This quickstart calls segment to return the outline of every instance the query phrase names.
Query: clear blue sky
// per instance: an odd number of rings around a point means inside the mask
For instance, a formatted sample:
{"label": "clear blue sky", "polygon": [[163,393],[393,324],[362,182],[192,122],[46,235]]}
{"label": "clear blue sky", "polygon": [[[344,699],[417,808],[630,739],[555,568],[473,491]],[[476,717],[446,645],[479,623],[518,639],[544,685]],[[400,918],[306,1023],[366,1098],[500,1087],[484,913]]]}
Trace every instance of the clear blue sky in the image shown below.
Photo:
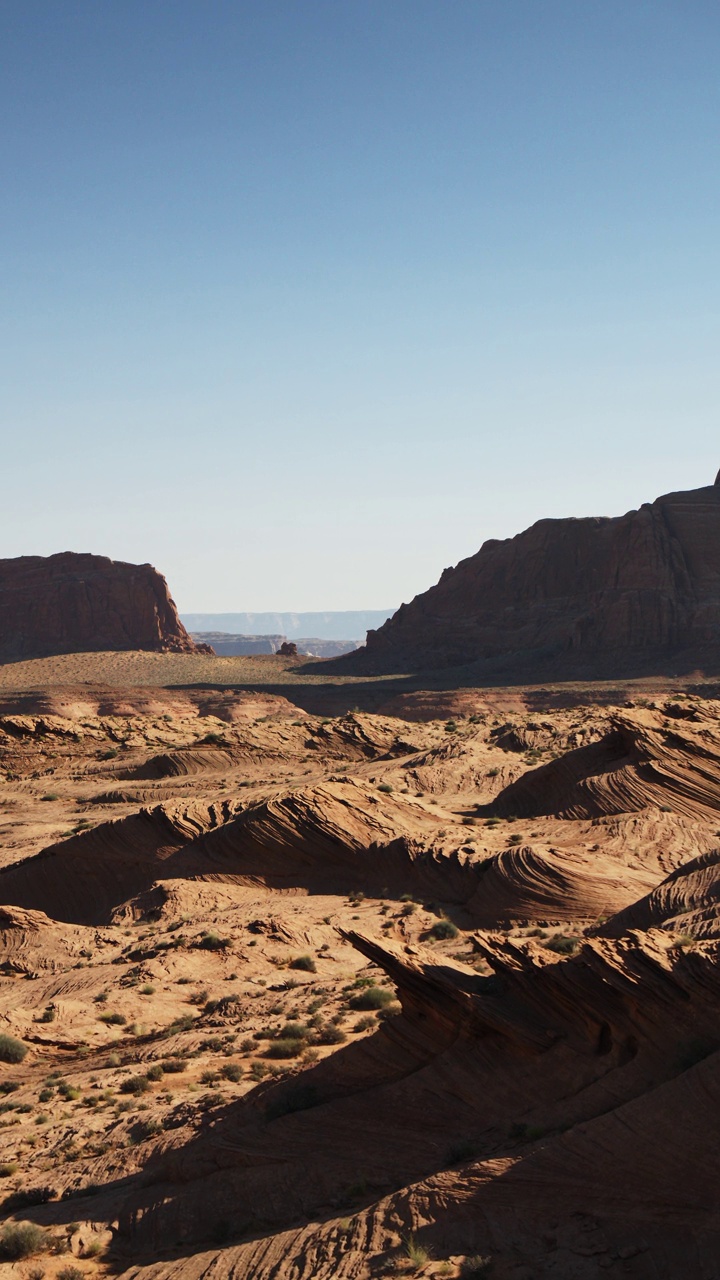
{"label": "clear blue sky", "polygon": [[509,536],[544,515],[616,514],[667,491],[711,482],[720,464],[719,246],[720,210],[720,9],[714,0],[64,0],[5,0],[0,9],[2,506],[2,556],[81,549],[158,565],[184,611],[373,608],[407,601],[489,536]]}

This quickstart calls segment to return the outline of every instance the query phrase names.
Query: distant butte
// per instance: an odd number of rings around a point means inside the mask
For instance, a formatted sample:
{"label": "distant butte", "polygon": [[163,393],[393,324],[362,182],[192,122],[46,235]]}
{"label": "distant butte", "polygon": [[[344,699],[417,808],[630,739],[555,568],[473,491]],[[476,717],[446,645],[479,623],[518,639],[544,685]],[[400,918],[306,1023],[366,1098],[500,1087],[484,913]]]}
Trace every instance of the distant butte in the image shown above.
{"label": "distant butte", "polygon": [[133,565],[90,554],[66,552],[47,557],[31,556],[0,560],[0,659],[5,660],[66,653],[112,650],[147,650],[160,652],[211,653],[207,646],[195,644],[181,622],[164,577],[149,564]]}
{"label": "distant butte", "polygon": [[353,674],[419,670],[473,664],[474,678],[604,678],[640,674],[674,675],[683,670],[720,671],[720,474],[714,485],[666,495],[618,518],[544,519],[511,539],[487,541],[475,555],[444,571],[437,584],[402,607],[379,630],[369,632],[366,646],[333,666]]}

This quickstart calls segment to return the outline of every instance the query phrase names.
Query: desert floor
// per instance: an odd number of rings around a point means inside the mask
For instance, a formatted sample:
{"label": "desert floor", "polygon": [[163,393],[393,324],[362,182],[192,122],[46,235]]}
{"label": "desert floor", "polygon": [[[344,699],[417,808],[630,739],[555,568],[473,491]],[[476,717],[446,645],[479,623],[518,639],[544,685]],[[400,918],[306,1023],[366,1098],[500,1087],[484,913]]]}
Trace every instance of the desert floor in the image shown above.
{"label": "desert floor", "polygon": [[390,1275],[588,1278],[609,1274],[709,1280],[720,1275],[719,1145],[720,703],[702,679],[491,688],[449,687],[448,677],[332,678],[304,661],[139,654],[73,655],[0,667],[0,1129],[1,1271],[34,1280],[122,1273],[153,1280],[172,1276],[304,1280]]}

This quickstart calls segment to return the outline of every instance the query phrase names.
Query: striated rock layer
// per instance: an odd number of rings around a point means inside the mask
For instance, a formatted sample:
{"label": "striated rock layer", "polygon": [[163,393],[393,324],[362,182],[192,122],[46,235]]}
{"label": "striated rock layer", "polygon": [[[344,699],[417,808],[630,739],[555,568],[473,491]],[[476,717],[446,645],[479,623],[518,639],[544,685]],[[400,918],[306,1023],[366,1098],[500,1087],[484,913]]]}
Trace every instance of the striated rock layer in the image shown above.
{"label": "striated rock layer", "polygon": [[195,645],[181,622],[164,577],[149,564],[135,565],[89,554],[66,552],[47,557],[27,556],[0,561],[0,656],[3,660],[72,652],[114,650],[144,650],[212,653],[208,647]]}
{"label": "striated rock layer", "polygon": [[674,674],[678,665],[717,669],[720,649],[720,485],[671,494],[618,518],[544,519],[512,539],[487,541],[477,554],[444,571],[438,583],[402,608],[377,631],[369,631],[366,647],[343,660],[343,670],[376,672],[480,663],[488,672],[592,675],[658,671]]}

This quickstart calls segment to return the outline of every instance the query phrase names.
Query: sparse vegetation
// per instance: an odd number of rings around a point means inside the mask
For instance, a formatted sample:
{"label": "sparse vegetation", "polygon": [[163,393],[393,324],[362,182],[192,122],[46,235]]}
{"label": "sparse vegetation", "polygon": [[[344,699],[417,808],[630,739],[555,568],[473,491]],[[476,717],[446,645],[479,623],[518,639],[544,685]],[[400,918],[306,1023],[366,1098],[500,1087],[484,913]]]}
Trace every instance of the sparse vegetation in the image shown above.
{"label": "sparse vegetation", "polygon": [[380,1010],[395,1000],[395,993],[386,988],[371,986],[362,991],[350,1000],[350,1008],[360,1011]]}
{"label": "sparse vegetation", "polygon": [[580,942],[579,938],[559,934],[555,934],[543,944],[547,949],[561,955],[568,955],[572,954],[578,949]]}
{"label": "sparse vegetation", "polygon": [[289,1037],[285,1036],[271,1041],[265,1051],[265,1056],[274,1059],[287,1059],[301,1055],[304,1046],[302,1040],[295,1037]]}
{"label": "sparse vegetation", "polygon": [[418,1243],[413,1236],[409,1236],[406,1241],[406,1245],[405,1249],[406,1257],[413,1270],[418,1270],[426,1265],[431,1260],[431,1254],[429,1250]]}
{"label": "sparse vegetation", "polygon": [[458,928],[449,920],[442,919],[432,926],[428,935],[436,940],[450,940],[456,938],[459,933]]}
{"label": "sparse vegetation", "polygon": [[126,1078],[120,1085],[120,1092],[126,1094],[132,1094],[137,1095],[148,1091],[150,1087],[150,1082],[147,1075],[139,1075]]}
{"label": "sparse vegetation", "polygon": [[25,1058],[29,1049],[24,1043],[11,1035],[4,1033],[0,1033],[0,1061],[9,1064],[20,1064]]}
{"label": "sparse vegetation", "polygon": [[41,1252],[47,1248],[48,1243],[46,1235],[42,1228],[31,1222],[7,1222],[0,1231],[0,1258],[10,1262],[17,1261]]}
{"label": "sparse vegetation", "polygon": [[312,956],[306,954],[296,957],[290,964],[290,968],[292,969],[315,973],[317,969],[316,963]]}
{"label": "sparse vegetation", "polygon": [[203,934],[193,945],[201,949],[213,951],[222,951],[228,949],[231,945],[231,940],[227,938],[222,938],[214,932],[210,931]]}

